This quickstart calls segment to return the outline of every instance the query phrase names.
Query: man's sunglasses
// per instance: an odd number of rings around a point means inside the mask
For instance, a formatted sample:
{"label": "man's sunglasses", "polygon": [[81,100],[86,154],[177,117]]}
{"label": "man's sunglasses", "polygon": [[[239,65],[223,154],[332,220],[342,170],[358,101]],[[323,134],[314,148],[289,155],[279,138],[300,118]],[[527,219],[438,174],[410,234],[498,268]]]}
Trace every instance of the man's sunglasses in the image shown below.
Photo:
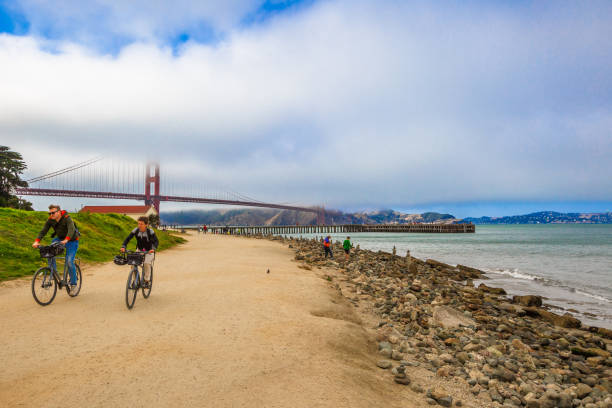
{"label": "man's sunglasses", "polygon": [[52,215],[58,212],[59,211],[55,211],[51,212],[48,212],[49,215]]}

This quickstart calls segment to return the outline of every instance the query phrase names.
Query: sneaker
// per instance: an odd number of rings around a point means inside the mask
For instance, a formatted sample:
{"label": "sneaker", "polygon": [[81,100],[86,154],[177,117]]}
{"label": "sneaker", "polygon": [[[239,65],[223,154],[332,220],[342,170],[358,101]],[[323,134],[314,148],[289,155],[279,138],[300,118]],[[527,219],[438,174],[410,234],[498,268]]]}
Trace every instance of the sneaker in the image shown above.
{"label": "sneaker", "polygon": [[146,289],[150,288],[150,282],[148,281],[144,281],[143,283],[143,287]]}
{"label": "sneaker", "polygon": [[78,289],[78,286],[75,284],[71,284],[69,290],[70,288],[70,292],[72,293],[77,291],[76,290]]}

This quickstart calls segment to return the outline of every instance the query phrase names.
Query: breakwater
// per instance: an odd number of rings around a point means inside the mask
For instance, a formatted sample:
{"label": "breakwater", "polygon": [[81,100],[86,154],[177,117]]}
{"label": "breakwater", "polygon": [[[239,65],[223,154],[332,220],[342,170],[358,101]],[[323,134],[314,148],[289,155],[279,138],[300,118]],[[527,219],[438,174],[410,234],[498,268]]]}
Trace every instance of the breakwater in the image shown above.
{"label": "breakwater", "polygon": [[[491,287],[484,283],[475,286],[473,281],[485,278],[483,271],[463,265],[454,266],[430,259],[422,260],[417,258],[355,248],[346,259],[339,242],[332,245],[336,258],[326,259],[321,243],[311,239],[290,239],[274,236],[268,238],[286,244],[296,252],[294,258],[300,268],[306,270],[325,268],[327,278],[344,297],[358,309],[374,313],[379,320],[376,336],[379,358],[376,364],[380,369],[389,371],[389,379],[400,385],[408,385],[415,393],[426,393],[428,404],[439,406],[503,407],[612,407],[612,330],[585,325],[569,314],[559,315],[551,312],[540,296],[508,296],[503,288]],[[425,390],[419,383],[423,368],[440,381],[439,385]],[[458,384],[458,393],[442,386],[444,380]]]}
{"label": "breakwater", "polygon": [[[343,225],[306,225],[300,226],[296,225],[274,226],[208,226],[208,231],[212,233],[219,233],[235,235],[274,235],[299,234],[351,233],[368,232],[422,233],[475,233],[475,224],[387,224],[377,225],[355,224],[345,224]],[[161,227],[172,229],[177,227],[168,225]],[[184,229],[193,228],[197,228],[197,225],[192,227],[180,227]]]}

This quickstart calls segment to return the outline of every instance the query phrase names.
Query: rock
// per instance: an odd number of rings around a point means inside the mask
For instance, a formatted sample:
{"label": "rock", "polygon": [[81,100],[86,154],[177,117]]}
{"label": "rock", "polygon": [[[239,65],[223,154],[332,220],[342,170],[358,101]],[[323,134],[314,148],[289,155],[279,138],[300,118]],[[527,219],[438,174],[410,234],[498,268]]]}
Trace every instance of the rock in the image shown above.
{"label": "rock", "polygon": [[518,304],[525,306],[531,307],[533,306],[537,307],[541,307],[542,305],[542,297],[540,296],[532,295],[529,295],[525,296],[513,296],[512,301],[513,303]]}
{"label": "rock", "polygon": [[444,407],[451,407],[452,405],[452,397],[448,396],[437,400],[438,404]]}
{"label": "rock", "polygon": [[503,354],[499,349],[494,346],[491,346],[487,348],[486,351],[490,353],[490,355],[495,357],[499,357],[503,356]]}
{"label": "rock", "polygon": [[587,357],[597,357],[597,356],[606,358],[610,357],[610,353],[604,350],[597,348],[594,347],[590,348],[585,348],[578,346],[572,346],[574,347],[570,347],[570,349],[574,354],[581,355]]}
{"label": "rock", "polygon": [[484,272],[475,268],[470,267],[459,264],[458,263],[457,268],[465,274],[469,275],[472,278],[479,278],[483,276]]}
{"label": "rock", "polygon": [[592,388],[584,383],[581,383],[576,386],[576,394],[579,399],[583,399],[592,392]]}
{"label": "rock", "polygon": [[450,395],[440,388],[437,387],[432,389],[428,390],[427,395],[437,401],[441,399],[449,397],[449,396]]}
{"label": "rock", "polygon": [[506,295],[506,291],[502,288],[498,288],[490,287],[486,285],[482,282],[478,287],[479,290],[489,293],[500,295]]}
{"label": "rock", "polygon": [[516,339],[513,339],[511,343],[513,348],[520,352],[527,353],[531,352],[532,351],[531,348],[526,345],[520,340],[515,338]]}
{"label": "rock", "polygon": [[377,362],[377,366],[380,368],[384,369],[388,369],[392,367],[392,363],[388,360],[380,360]]}
{"label": "rock", "polygon": [[463,326],[475,326],[476,322],[472,319],[466,316],[462,313],[450,307],[446,306],[436,306],[433,310],[433,316],[431,320],[431,324],[437,326],[445,328],[453,328]]}
{"label": "rock", "polygon": [[391,358],[393,351],[392,349],[388,348],[383,348],[385,349],[381,349],[379,353],[384,357],[387,358]]}
{"label": "rock", "polygon": [[493,377],[506,382],[511,382],[515,381],[516,378],[515,374],[511,371],[504,367],[498,367],[494,370],[493,374]]}
{"label": "rock", "polygon": [[424,391],[422,387],[420,385],[416,384],[412,384],[410,387],[411,390],[416,393],[423,393]]}
{"label": "rock", "polygon": [[432,259],[428,259],[424,262],[427,264],[433,267],[439,267],[442,269],[456,269],[452,266]]}
{"label": "rock", "polygon": [[394,360],[399,361],[403,359],[403,354],[400,352],[396,350],[393,350],[391,357]]}
{"label": "rock", "polygon": [[538,317],[548,322],[560,327],[569,328],[581,328],[581,322],[577,319],[567,313],[562,316],[556,314],[539,308],[529,307],[524,309],[528,316]]}
{"label": "rock", "polygon": [[469,360],[469,354],[466,352],[458,352],[455,357],[461,364],[465,364],[465,362]]}
{"label": "rock", "polygon": [[395,382],[402,385],[410,385],[411,381],[409,377],[397,377],[397,375],[394,379]]}
{"label": "rock", "polygon": [[522,395],[526,395],[534,392],[534,390],[533,386],[525,382],[523,382],[519,387],[519,391]]}
{"label": "rock", "polygon": [[536,394],[532,392],[532,393],[527,394],[524,398],[525,404],[528,408],[541,408],[540,402],[538,399]]}
{"label": "rock", "polygon": [[450,374],[450,367],[448,366],[442,366],[444,367],[440,367],[436,372],[436,375],[440,377],[448,377]]}

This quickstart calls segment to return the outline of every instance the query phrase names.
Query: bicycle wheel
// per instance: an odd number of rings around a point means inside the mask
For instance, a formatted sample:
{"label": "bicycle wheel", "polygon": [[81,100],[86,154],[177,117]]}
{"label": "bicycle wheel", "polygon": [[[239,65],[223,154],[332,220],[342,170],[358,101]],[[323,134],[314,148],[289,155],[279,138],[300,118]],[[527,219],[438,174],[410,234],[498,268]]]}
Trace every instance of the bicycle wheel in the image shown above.
{"label": "bicycle wheel", "polygon": [[32,280],[32,293],[35,300],[39,305],[44,306],[49,305],[55,298],[57,290],[57,283],[53,276],[51,269],[48,267],[40,267],[35,273]]}
{"label": "bicycle wheel", "polygon": [[145,299],[149,297],[151,292],[153,280],[153,268],[151,265],[151,269],[149,282],[147,287],[144,286],[144,283],[142,289],[142,294]]}
{"label": "bicycle wheel", "polygon": [[139,287],[139,277],[138,270],[135,265],[130,272],[127,279],[126,288],[126,304],[128,309],[132,308],[134,304]]}
{"label": "bicycle wheel", "polygon": [[80,292],[82,284],[82,276],[81,271],[79,266],[75,264],[76,271],[77,277],[77,284],[75,289],[71,290],[70,284],[66,286],[68,295],[72,297],[76,297]]}

